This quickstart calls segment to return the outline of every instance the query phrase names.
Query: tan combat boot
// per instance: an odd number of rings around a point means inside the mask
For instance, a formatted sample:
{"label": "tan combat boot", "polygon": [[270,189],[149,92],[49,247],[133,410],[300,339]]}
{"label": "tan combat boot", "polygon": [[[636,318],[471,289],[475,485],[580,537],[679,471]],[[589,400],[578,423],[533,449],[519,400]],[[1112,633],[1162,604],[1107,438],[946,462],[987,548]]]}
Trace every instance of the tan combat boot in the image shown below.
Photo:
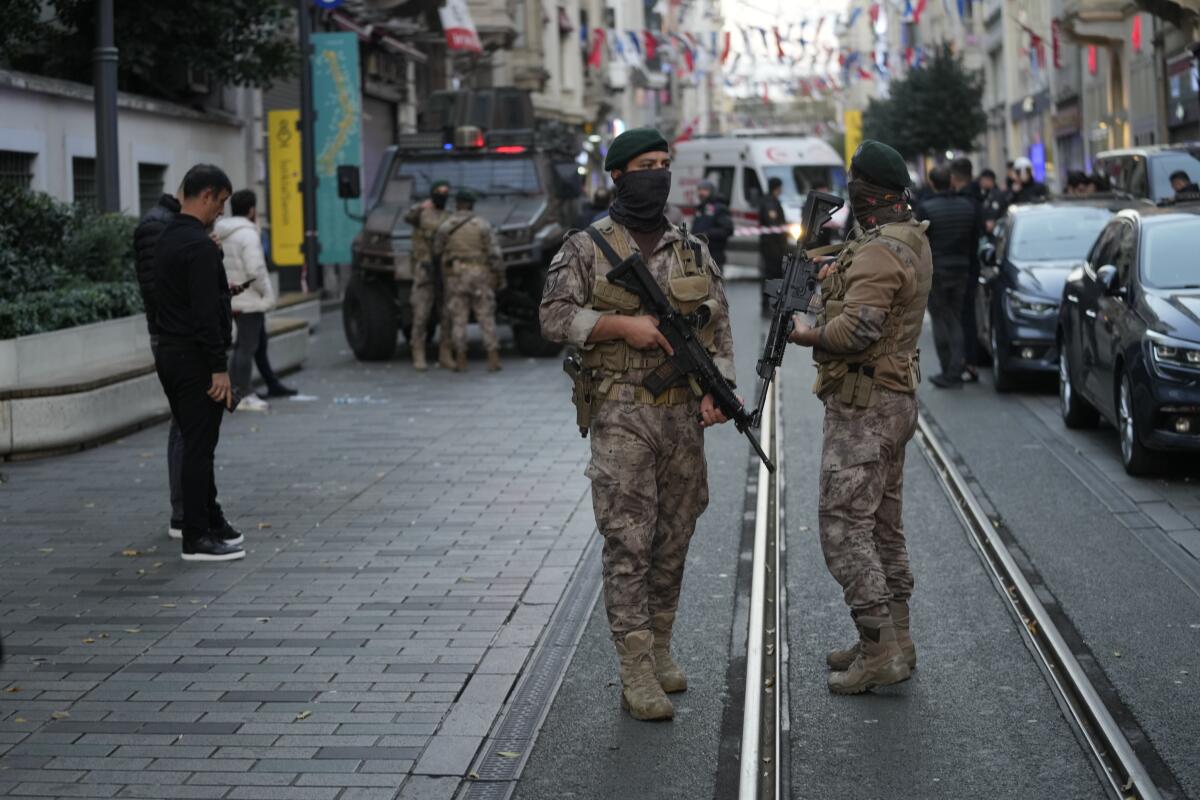
{"label": "tan combat boot", "polygon": [[414,347],[412,353],[412,361],[414,369],[421,372],[427,371],[428,367],[425,350],[424,346],[418,347]]}
{"label": "tan combat boot", "polygon": [[450,340],[443,336],[439,343],[438,363],[443,368],[449,370],[454,370],[456,366],[452,353]]}
{"label": "tan combat boot", "polygon": [[620,674],[622,685],[621,703],[634,719],[645,721],[654,720],[669,720],[673,718],[674,709],[655,676],[652,631],[644,630],[627,634],[622,641],[615,642],[620,661]]}
{"label": "tan combat boot", "polygon": [[487,357],[488,359],[488,371],[495,372],[502,370],[499,351],[488,351]]}
{"label": "tan combat boot", "polygon": [[654,636],[653,650],[656,678],[665,693],[674,693],[686,691],[688,687],[686,675],[670,655],[670,646],[675,613],[669,612],[660,612],[652,616],[652,627]]}
{"label": "tan combat boot", "polygon": [[[889,606],[896,633],[896,639],[905,657],[906,662],[911,670],[915,670],[916,666],[915,646],[910,635],[910,615],[907,600],[903,601],[890,601]],[[831,651],[827,655],[827,664],[832,671],[844,671],[848,669],[860,652],[859,641],[844,649]]]}
{"label": "tan combat boot", "polygon": [[458,372],[465,372],[467,369],[467,353],[463,351],[458,353],[457,352],[454,370]]}
{"label": "tan combat boot", "polygon": [[847,670],[832,672],[828,678],[828,688],[835,694],[860,694],[873,688],[902,682],[911,678],[911,671],[897,642],[895,628],[890,617],[876,617],[860,616],[856,621],[860,631],[860,652]]}

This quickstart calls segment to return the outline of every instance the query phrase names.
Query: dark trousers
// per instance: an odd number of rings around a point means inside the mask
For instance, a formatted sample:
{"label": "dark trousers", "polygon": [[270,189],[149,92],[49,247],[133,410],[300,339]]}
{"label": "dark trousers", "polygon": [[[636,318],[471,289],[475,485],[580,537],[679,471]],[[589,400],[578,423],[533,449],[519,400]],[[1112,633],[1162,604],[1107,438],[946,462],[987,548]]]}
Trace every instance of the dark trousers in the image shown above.
{"label": "dark trousers", "polygon": [[963,315],[964,298],[969,277],[967,270],[939,272],[935,269],[928,301],[928,309],[931,317],[935,344],[942,372],[947,377],[960,378],[964,369]]}
{"label": "dark trousers", "polygon": [[965,364],[973,369],[978,363],[978,337],[976,313],[976,293],[978,289],[979,270],[978,266],[973,266],[969,272],[965,288],[962,318],[963,326],[964,358]]}
{"label": "dark trousers", "polygon": [[217,497],[214,470],[214,459],[224,407],[207,396],[207,391],[211,385],[212,373],[203,353],[192,345],[170,345],[160,342],[156,355],[156,370],[182,437],[182,459],[180,479],[183,505],[183,538],[192,541],[223,523],[224,519]]}
{"label": "dark trousers", "polygon": [[768,279],[777,279],[782,277],[782,263],[786,254],[787,242],[786,236],[774,234],[760,235],[759,244],[760,253],[762,257],[762,272],[764,277]]}
{"label": "dark trousers", "polygon": [[[171,527],[180,527],[183,519],[183,508],[181,478],[183,447],[183,438],[177,421],[172,414],[169,428],[167,458],[169,491],[171,510]],[[158,336],[151,335],[151,348],[157,362]]]}
{"label": "dark trousers", "polygon": [[268,355],[268,339],[265,322],[265,312],[252,312],[236,314],[237,339],[230,367],[231,384],[241,397],[250,394],[252,375],[252,364],[256,365],[269,391],[275,391],[281,386],[281,382],[271,366]]}

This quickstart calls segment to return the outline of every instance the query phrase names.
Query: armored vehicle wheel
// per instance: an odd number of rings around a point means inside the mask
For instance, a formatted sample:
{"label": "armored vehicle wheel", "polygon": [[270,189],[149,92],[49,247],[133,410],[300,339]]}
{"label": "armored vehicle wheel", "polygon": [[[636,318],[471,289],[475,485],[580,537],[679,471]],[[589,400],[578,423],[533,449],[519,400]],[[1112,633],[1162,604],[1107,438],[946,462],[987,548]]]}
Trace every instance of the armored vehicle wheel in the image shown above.
{"label": "armored vehicle wheel", "polygon": [[542,337],[539,324],[513,324],[514,338],[518,352],[525,356],[536,357],[553,357],[563,349],[561,344],[551,342]]}
{"label": "armored vehicle wheel", "polygon": [[368,361],[388,360],[393,356],[396,348],[398,327],[395,303],[387,287],[376,283],[368,283],[356,276],[348,284],[343,304],[343,324],[347,342],[359,360]]}

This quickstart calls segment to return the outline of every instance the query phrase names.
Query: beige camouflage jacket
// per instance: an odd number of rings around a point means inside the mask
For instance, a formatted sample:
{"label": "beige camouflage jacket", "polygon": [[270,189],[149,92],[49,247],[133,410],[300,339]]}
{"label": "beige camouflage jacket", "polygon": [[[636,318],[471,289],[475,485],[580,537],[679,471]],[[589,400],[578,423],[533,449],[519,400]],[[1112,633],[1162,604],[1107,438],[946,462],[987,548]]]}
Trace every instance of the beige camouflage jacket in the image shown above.
{"label": "beige camouflage jacket", "polygon": [[432,249],[435,232],[441,223],[446,219],[450,212],[434,207],[424,207],[423,203],[414,205],[405,215],[405,220],[412,226],[413,258],[418,263],[431,261],[432,257]]}
{"label": "beige camouflage jacket", "polygon": [[456,260],[485,265],[496,271],[503,269],[503,258],[499,239],[494,228],[487,220],[471,211],[456,211],[443,221],[437,229],[433,243],[433,254],[440,257],[443,268],[449,268]]}
{"label": "beige camouflage jacket", "polygon": [[[605,275],[611,268],[586,231],[579,231],[569,236],[551,263],[539,311],[542,333],[548,340],[567,343],[584,350],[591,349],[588,339],[599,318],[609,313],[586,307],[592,302],[592,291],[597,275]],[[705,270],[712,278],[711,295],[718,307],[708,325],[715,326],[713,342],[713,361],[730,384],[735,383],[733,340],[722,274],[703,243],[701,249]],[[685,247],[698,239],[688,236],[683,228],[671,225],[659,240],[655,250],[646,261],[649,270],[665,293],[670,298],[669,279],[681,270],[674,245],[677,241]],[[624,379],[631,383],[639,384],[649,370],[631,370]],[[637,246],[624,228],[617,224],[617,233],[625,238],[628,252],[637,251]]]}

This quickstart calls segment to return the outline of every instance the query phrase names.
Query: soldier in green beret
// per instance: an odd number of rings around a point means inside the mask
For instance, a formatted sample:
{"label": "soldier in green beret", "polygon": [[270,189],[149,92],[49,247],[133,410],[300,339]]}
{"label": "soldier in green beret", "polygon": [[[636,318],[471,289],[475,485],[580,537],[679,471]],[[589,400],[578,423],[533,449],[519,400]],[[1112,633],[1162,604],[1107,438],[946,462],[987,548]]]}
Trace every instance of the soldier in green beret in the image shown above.
{"label": "soldier in green beret", "polygon": [[[407,212],[405,219],[412,227],[412,251],[414,278],[410,296],[413,322],[409,339],[411,345],[413,366],[418,371],[427,371],[426,339],[429,321],[435,300],[437,278],[432,255],[433,240],[437,229],[450,213],[446,206],[450,192],[449,183],[439,179],[431,185],[429,198],[415,205]],[[450,353],[450,338],[446,321],[447,317],[444,312],[441,317],[443,323],[439,343],[439,361],[444,368],[454,368],[454,363]]]}
{"label": "soldier in green beret", "polygon": [[914,221],[906,190],[910,182],[904,159],[888,145],[868,139],[852,157],[848,193],[855,226],[849,241],[831,266],[821,270],[823,307],[813,328],[797,316],[791,341],[812,348],[819,371],[815,391],[825,405],[819,505],[820,540],[827,566],[841,586],[860,636],[852,646],[828,653],[829,689],[837,694],[856,694],[909,679],[917,659],[910,633],[908,601],[914,587],[902,524],[902,488],[906,444],[915,432],[917,418],[918,342],[932,279],[932,260],[924,224]]}
{"label": "soldier in green beret", "polygon": [[456,211],[442,222],[435,233],[433,251],[442,268],[446,295],[445,306],[455,355],[454,370],[461,372],[467,370],[467,328],[472,311],[479,325],[487,354],[489,371],[499,371],[501,366],[495,318],[496,308],[495,291],[504,287],[504,267],[501,247],[494,227],[484,218],[473,213],[477,194],[468,188],[460,188],[455,195]]}
{"label": "soldier in green beret", "polygon": [[710,395],[698,396],[686,380],[654,397],[641,384],[673,351],[636,295],[606,281],[604,276],[624,259],[637,252],[678,311],[690,314],[704,304],[712,314],[699,335],[726,379],[734,381],[733,347],[722,275],[702,240],[667,222],[665,212],[671,180],[669,145],[657,130],[643,128],[626,131],[612,143],[604,163],[616,186],[608,216],[594,222],[584,231],[571,233],[550,265],[539,315],[544,337],[573,345],[574,398],[580,430],[591,431],[591,460],[588,468],[597,527],[603,536],[603,597],[619,662],[622,705],[638,720],[671,719],[674,709],[666,694],[687,690],[687,678],[670,651],[687,551],[695,526],[708,501],[704,428],[727,421]]}

